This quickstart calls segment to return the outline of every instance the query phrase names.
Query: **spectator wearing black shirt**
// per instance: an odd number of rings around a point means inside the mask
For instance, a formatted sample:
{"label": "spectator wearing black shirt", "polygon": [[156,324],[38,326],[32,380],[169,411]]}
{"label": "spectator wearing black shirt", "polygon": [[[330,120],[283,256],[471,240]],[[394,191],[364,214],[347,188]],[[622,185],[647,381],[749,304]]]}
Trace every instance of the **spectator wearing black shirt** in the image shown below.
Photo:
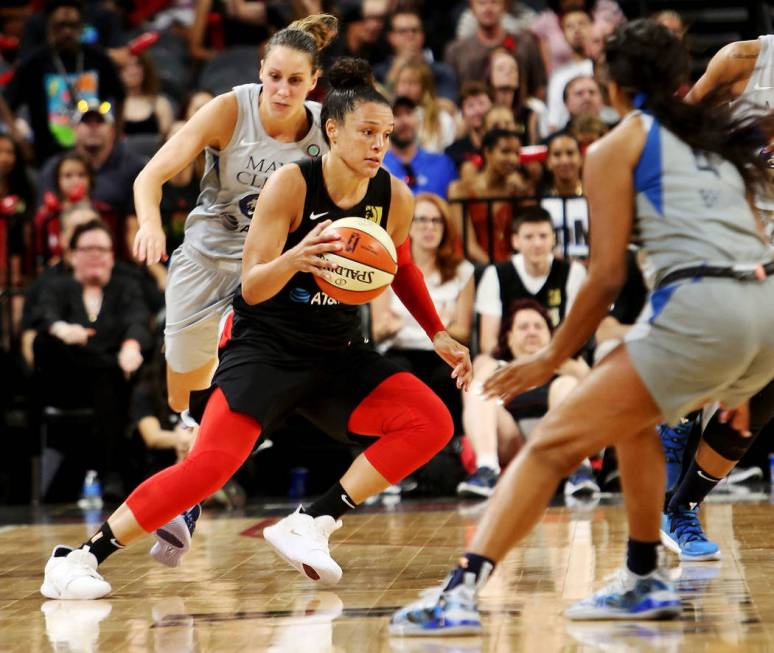
{"label": "spectator wearing black shirt", "polygon": [[119,484],[122,471],[121,453],[124,446],[132,376],[144,361],[142,351],[150,348],[148,328],[149,315],[138,286],[132,278],[113,274],[113,243],[109,228],[98,219],[76,227],[72,237],[72,273],[54,276],[41,286],[34,322],[39,333],[34,344],[37,393],[43,404],[65,409],[90,409],[93,413],[93,430],[84,462],[110,483]]}
{"label": "spectator wearing black shirt", "polygon": [[18,64],[15,74],[5,90],[5,98],[11,110],[16,111],[23,105],[27,108],[34,137],[34,149],[38,165],[54,154],[73,146],[75,141],[72,119],[78,108],[78,102],[101,99],[111,102],[116,118],[120,121],[125,93],[114,64],[98,45],[81,44],[80,36],[83,25],[83,8],[80,0],[50,0],[46,6],[47,43]]}
{"label": "spectator wearing black shirt", "polygon": [[[197,170],[199,162],[193,162],[182,170],[163,185],[160,206],[161,219],[167,238],[167,245],[168,251],[172,252],[183,242],[185,221],[190,211],[194,208],[199,194],[201,171]],[[173,123],[167,138],[171,138],[183,125],[183,120]]]}
{"label": "spectator wearing black shirt", "polygon": [[447,148],[445,152],[454,162],[458,170],[462,174],[461,165],[466,161],[471,161],[476,169],[480,168],[483,163],[481,156],[481,147],[483,135],[485,131],[483,124],[484,117],[492,105],[486,86],[483,81],[472,81],[464,84],[460,94],[460,101],[461,111],[466,133]]}
{"label": "spectator wearing black shirt", "polygon": [[339,32],[337,38],[323,51],[323,58],[326,68],[336,59],[340,57],[351,56],[363,58],[373,65],[386,61],[389,55],[389,47],[384,38],[384,31],[386,15],[386,2],[382,0],[362,0],[362,2],[343,2],[341,7]]}
{"label": "spectator wearing black shirt", "polygon": [[183,459],[187,454],[195,438],[194,429],[188,428],[182,424],[178,414],[173,412],[166,401],[167,394],[166,381],[166,366],[162,352],[158,348],[141,370],[137,383],[132,390],[130,409],[131,447],[132,453],[134,481],[138,483],[154,473]]}
{"label": "spectator wearing black shirt", "polygon": [[[83,24],[81,35],[81,42],[97,45],[107,52],[118,65],[128,52],[125,35],[122,25],[122,17],[117,9],[109,6],[114,3],[90,1],[82,4],[83,12]],[[31,14],[25,22],[19,49],[19,60],[27,58],[46,41],[46,13]]]}

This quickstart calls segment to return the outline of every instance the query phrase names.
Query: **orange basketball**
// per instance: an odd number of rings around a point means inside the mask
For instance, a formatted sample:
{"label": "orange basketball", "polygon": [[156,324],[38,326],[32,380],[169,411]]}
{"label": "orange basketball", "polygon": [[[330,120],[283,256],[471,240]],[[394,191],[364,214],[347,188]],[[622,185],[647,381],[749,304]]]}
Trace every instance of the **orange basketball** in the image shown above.
{"label": "orange basketball", "polygon": [[323,258],[336,264],[337,268],[329,271],[328,280],[315,276],[318,286],[329,296],[343,303],[350,304],[362,304],[370,301],[384,291],[391,283],[397,269],[397,255],[395,246],[390,236],[382,227],[375,223],[360,217],[347,217],[336,220],[323,233],[334,231],[340,234],[343,249],[337,252],[323,254]]}

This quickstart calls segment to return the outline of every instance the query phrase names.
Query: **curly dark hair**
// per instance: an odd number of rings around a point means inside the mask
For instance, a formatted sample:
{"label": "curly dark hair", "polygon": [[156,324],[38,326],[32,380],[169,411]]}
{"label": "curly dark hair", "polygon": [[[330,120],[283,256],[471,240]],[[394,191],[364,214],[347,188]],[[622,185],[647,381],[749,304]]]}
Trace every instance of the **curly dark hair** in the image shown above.
{"label": "curly dark hair", "polygon": [[651,19],[638,19],[617,28],[606,40],[604,74],[632,97],[638,96],[642,107],[691,148],[716,154],[733,164],[741,175],[748,190],[766,182],[766,164],[757,154],[757,150],[766,144],[765,134],[774,129],[774,115],[750,115],[736,119],[727,104],[717,104],[719,91],[715,91],[696,104],[687,104],[675,95],[677,88],[688,79],[689,59],[683,42],[665,27]]}

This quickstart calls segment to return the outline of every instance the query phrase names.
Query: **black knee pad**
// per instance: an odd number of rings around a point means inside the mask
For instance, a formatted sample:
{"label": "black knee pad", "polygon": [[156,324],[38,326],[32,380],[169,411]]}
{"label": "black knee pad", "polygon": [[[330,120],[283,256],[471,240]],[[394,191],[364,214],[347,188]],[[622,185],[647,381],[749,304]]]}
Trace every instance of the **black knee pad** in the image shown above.
{"label": "black knee pad", "polygon": [[758,434],[756,433],[749,437],[744,437],[729,424],[724,424],[719,421],[719,411],[714,414],[702,435],[704,441],[715,451],[727,460],[734,461],[739,461],[753,444]]}

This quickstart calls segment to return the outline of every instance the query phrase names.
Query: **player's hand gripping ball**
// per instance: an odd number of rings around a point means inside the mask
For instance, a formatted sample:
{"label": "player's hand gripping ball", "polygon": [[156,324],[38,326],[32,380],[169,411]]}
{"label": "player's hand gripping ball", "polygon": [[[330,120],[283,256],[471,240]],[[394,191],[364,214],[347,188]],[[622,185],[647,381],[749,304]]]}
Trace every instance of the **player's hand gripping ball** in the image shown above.
{"label": "player's hand gripping ball", "polygon": [[389,234],[380,226],[375,223],[360,217],[347,217],[336,220],[321,233],[334,231],[340,234],[342,249],[336,252],[330,252],[320,255],[325,260],[336,265],[334,269],[328,271],[324,278],[318,276],[314,277],[321,290],[334,299],[347,304],[361,304],[369,302],[384,291],[391,283],[397,270],[397,254],[395,246]]}

